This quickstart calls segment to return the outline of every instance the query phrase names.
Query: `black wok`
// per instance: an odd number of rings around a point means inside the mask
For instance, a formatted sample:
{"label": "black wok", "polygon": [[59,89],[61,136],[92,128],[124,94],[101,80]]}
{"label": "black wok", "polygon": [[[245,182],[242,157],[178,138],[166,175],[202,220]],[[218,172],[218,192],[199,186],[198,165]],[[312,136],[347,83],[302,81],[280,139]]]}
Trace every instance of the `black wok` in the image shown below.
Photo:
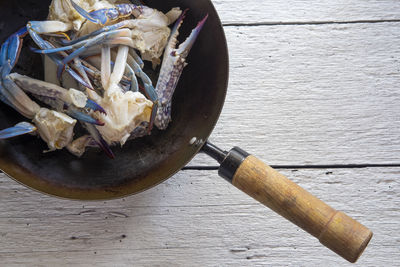
{"label": "black wok", "polygon": [[[0,142],[0,169],[9,176],[21,183],[36,190],[59,197],[83,200],[95,200],[121,197],[142,191],[160,183],[184,167],[203,146],[203,150],[221,163],[220,174],[236,186],[315,236],[324,244],[348,260],[354,262],[366,246],[372,234],[367,228],[343,214],[334,210],[261,162],[240,149],[236,148],[227,153],[206,142],[219,116],[224,102],[228,80],[228,54],[226,41],[221,23],[213,6],[209,0],[173,0],[163,1],[147,0],[146,5],[165,11],[175,6],[190,9],[180,32],[181,39],[186,37],[197,23],[208,13],[209,17],[187,60],[190,64],[185,69],[175,93],[173,101],[172,114],[173,121],[166,131],[153,130],[152,135],[128,142],[123,148],[113,147],[116,159],[111,161],[99,150],[90,150],[81,158],[77,158],[65,150],[49,153],[42,153],[47,145],[36,137],[26,136]],[[0,41],[2,42],[29,20],[44,20],[47,16],[50,0],[32,1],[0,1]],[[18,64],[14,71],[43,80],[41,57],[30,52],[26,41]],[[2,103],[0,107],[0,129],[8,127],[26,119]]]}

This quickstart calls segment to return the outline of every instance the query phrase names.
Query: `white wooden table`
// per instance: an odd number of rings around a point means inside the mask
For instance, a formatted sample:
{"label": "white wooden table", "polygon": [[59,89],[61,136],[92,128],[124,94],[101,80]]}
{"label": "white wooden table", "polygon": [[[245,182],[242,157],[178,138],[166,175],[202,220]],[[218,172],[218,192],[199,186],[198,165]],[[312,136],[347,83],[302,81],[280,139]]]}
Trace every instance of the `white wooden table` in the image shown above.
{"label": "white wooden table", "polygon": [[[333,1],[235,0],[213,0],[224,23],[230,51],[231,68],[229,89],[224,110],[210,140],[227,149],[238,145],[269,163],[277,165],[354,164],[400,164],[400,0]],[[80,202],[57,199],[29,190],[0,173],[0,265],[56,266],[63,265],[92,266],[251,266],[351,266],[346,261],[320,245],[318,241],[219,178],[214,171],[182,171],[161,185],[138,195],[118,200],[102,202]],[[383,167],[382,168],[296,169],[283,170],[284,174],[335,208],[346,212],[373,230],[375,235],[357,265],[362,266],[400,266],[400,167]],[[211,165],[212,161],[200,154],[191,165]]]}

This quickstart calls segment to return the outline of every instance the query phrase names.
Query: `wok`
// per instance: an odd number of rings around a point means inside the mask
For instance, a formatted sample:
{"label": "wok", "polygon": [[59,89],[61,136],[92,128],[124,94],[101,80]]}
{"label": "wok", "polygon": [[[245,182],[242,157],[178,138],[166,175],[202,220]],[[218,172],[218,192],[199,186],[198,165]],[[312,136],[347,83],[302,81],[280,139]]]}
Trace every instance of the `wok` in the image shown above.
{"label": "wok", "polygon": [[[95,200],[117,198],[143,191],[162,182],[185,166],[201,148],[207,153],[221,163],[219,174],[234,185],[318,238],[320,242],[351,262],[355,262],[368,243],[373,234],[370,230],[344,214],[333,209],[257,159],[238,148],[225,152],[206,142],[220,114],[225,98],[228,79],[228,57],[227,46],[222,26],[214,7],[209,0],[173,0],[163,1],[149,0],[145,3],[164,12],[175,6],[191,9],[182,26],[180,37],[185,38],[200,19],[208,13],[209,18],[188,58],[189,65],[184,71],[174,96],[172,111],[172,122],[166,131],[154,130],[151,136],[131,141],[122,148],[113,148],[117,159],[111,160],[98,150],[90,150],[81,158],[76,158],[64,150],[51,153],[42,153],[46,148],[45,143],[31,135],[0,142],[0,169],[17,181],[33,189],[52,195],[65,198],[84,200]],[[11,34],[21,27],[29,20],[45,20],[50,0],[32,1],[0,1],[0,38],[2,42]],[[42,80],[41,57],[31,53],[25,40],[18,65],[14,71]],[[4,104],[0,106],[0,128],[7,128],[25,119]]]}

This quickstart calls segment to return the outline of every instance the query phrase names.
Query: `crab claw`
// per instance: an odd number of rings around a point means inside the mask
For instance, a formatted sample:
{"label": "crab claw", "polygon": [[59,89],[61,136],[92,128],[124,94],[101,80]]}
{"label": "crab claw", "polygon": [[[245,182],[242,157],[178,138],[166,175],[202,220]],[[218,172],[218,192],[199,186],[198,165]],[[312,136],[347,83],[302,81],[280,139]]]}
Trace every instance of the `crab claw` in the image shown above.
{"label": "crab claw", "polygon": [[164,57],[160,72],[159,78],[157,83],[156,90],[159,101],[157,114],[154,123],[160,130],[166,129],[171,119],[171,105],[172,97],[177,85],[182,72],[184,68],[187,64],[186,59],[209,15],[205,16],[192,31],[189,37],[176,49],[177,42],[177,38],[179,34],[179,29],[183,22],[183,19],[186,13],[186,10],[177,21],[172,31],[171,35],[164,53]]}
{"label": "crab claw", "polygon": [[208,18],[208,13],[198,24],[192,31],[190,35],[179,47],[177,51],[181,58],[186,58],[195,42],[205,23]]}
{"label": "crab claw", "polygon": [[88,20],[96,24],[98,24],[103,25],[107,23],[107,18],[106,16],[102,16],[102,19],[97,18],[93,17],[90,13],[87,12],[77,4],[73,1],[72,0],[70,1],[75,10],[83,17]]}
{"label": "crab claw", "polygon": [[10,62],[10,64],[12,68],[14,67],[19,57],[22,46],[23,39],[27,34],[27,28],[23,27],[15,33],[9,37],[10,45],[9,43],[8,50],[7,58]]}
{"label": "crab claw", "polygon": [[89,13],[82,8],[73,1],[71,0],[71,3],[74,8],[81,16],[90,21],[96,24],[103,26],[109,22],[117,20],[119,18],[128,16],[132,14],[133,15],[138,16],[142,13],[141,9],[141,5],[127,4],[122,4],[116,5],[116,8],[109,8],[96,10]]}
{"label": "crab claw", "polygon": [[95,101],[88,99],[86,103],[86,104],[85,108],[92,109],[90,110],[97,111],[106,115],[107,114],[105,110],[98,104]]}
{"label": "crab claw", "polygon": [[5,129],[0,131],[0,140],[5,139],[6,139],[22,135],[34,132],[38,129],[33,125],[27,122],[21,122],[12,127]]}
{"label": "crab claw", "polygon": [[102,137],[98,131],[93,125],[89,124],[85,124],[85,126],[88,131],[97,144],[106,154],[109,158],[114,159],[115,157],[115,156],[110,147],[107,143]]}

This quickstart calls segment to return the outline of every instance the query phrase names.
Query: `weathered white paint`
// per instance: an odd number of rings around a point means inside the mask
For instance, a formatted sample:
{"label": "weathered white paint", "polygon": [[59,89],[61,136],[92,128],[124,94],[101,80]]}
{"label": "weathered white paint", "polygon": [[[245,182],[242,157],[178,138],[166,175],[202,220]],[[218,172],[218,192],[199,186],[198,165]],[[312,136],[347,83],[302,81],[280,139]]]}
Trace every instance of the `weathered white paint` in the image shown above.
{"label": "weathered white paint", "polygon": [[[272,164],[372,163],[399,162],[400,142],[400,91],[398,83],[400,79],[399,65],[400,51],[400,23],[380,23],[374,24],[277,26],[245,27],[226,27],[226,33],[230,51],[231,68],[229,88],[225,106],[217,126],[211,137],[212,141],[226,149],[238,145]],[[202,159],[195,164],[201,164]]]}
{"label": "weathered white paint", "polygon": [[381,20],[400,19],[400,2],[396,0],[365,0],[361,1],[353,0],[341,0],[333,2],[329,0],[315,0],[311,1],[303,0],[290,0],[286,1],[278,0],[249,0],[245,1],[241,0],[212,0],[224,24],[235,23],[268,23],[293,22],[291,23],[338,21]]}
{"label": "weathered white paint", "polygon": [[[225,107],[211,140],[227,150],[237,144],[272,164],[303,164],[372,163],[397,162],[400,149],[399,132],[399,92],[400,23],[365,23],[341,25],[303,25],[248,27],[226,27],[231,59],[231,80]],[[0,174],[0,265],[56,266],[66,264],[82,266],[238,266],[352,266],[319,244],[315,239],[246,196],[217,176],[216,172],[185,171],[180,173],[161,185],[138,195],[118,200],[102,202],[81,202],[55,199],[30,190]],[[399,168],[377,168],[373,169],[283,171],[292,179],[335,208],[345,211],[372,229],[376,235],[359,261],[358,266],[400,266]],[[328,1],[261,1],[213,0],[225,23],[336,21],[399,19],[399,1],[345,1],[332,3]],[[203,155],[197,157],[192,164],[211,164],[210,160]]]}
{"label": "weathered white paint", "polygon": [[[317,240],[245,195],[211,172],[186,171],[180,173],[166,182],[141,194],[123,199],[103,202],[80,202],[56,199],[29,190],[0,175],[0,236],[1,240],[0,255],[3,264],[15,263],[53,265],[64,263],[108,266],[113,263],[124,265],[164,266],[169,264],[175,266],[236,266],[261,265],[326,266],[352,266],[319,244]],[[399,263],[398,250],[400,239],[396,233],[400,231],[398,206],[400,202],[399,180],[400,169],[381,168],[381,169],[283,171],[286,175],[331,205],[348,213],[368,226],[375,232],[375,236],[359,262],[359,266],[387,266]]]}

